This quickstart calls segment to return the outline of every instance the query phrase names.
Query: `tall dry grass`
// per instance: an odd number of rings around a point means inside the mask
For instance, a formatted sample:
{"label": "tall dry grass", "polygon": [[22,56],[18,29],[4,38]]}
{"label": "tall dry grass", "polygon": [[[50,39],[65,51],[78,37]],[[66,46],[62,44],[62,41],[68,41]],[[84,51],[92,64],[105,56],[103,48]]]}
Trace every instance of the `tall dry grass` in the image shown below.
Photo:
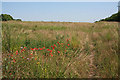
{"label": "tall dry grass", "polygon": [[[23,78],[21,77],[30,78],[80,78],[114,78],[118,77],[118,55],[117,51],[118,45],[117,46],[118,40],[118,36],[117,32],[118,28],[118,23],[114,22],[108,22],[88,23],[82,23],[62,22],[21,22],[9,21],[7,22],[2,22],[2,28],[3,28],[2,32],[3,34],[2,38],[3,48],[2,46],[3,52],[3,77],[12,78],[10,77],[19,78]],[[35,51],[35,53],[33,53],[34,57],[32,58],[37,58],[37,60],[32,59],[29,61],[24,60],[19,56],[29,56],[30,53],[29,48],[33,48],[37,47],[37,48],[45,46],[46,48],[50,48],[50,46],[56,44],[57,41],[60,41],[65,44],[63,48],[62,47],[56,48],[53,54],[53,57],[46,55],[43,57],[44,50],[43,52],[39,51]],[[28,50],[22,54],[18,56],[14,53],[16,50],[20,50],[21,45],[28,48]],[[69,45],[70,43],[70,45],[66,52],[69,54],[64,54],[65,52],[65,47],[67,46],[66,39],[70,39]],[[16,63],[12,63],[11,60],[12,60],[10,56],[8,55],[12,54],[14,59],[16,59]],[[56,55],[56,54],[56,50],[60,50],[62,54]],[[21,67],[24,66],[24,68]]]}

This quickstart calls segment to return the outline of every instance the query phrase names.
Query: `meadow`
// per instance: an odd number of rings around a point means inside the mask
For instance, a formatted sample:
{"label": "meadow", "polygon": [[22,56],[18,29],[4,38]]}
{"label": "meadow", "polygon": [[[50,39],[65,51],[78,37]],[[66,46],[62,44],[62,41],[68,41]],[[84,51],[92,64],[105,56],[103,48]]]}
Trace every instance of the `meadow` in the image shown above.
{"label": "meadow", "polygon": [[21,78],[117,78],[118,76],[118,51],[117,53],[118,47],[118,23],[116,22],[103,22],[91,23],[69,22],[34,22],[14,21],[3,21],[2,24],[2,77],[5,78],[16,78],[14,79]]}

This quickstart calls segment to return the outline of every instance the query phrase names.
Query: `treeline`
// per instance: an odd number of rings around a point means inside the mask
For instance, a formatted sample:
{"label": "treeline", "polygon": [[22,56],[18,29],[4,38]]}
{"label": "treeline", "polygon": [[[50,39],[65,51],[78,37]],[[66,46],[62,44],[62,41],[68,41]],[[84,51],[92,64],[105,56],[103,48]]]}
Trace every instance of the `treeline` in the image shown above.
{"label": "treeline", "polygon": [[14,19],[11,15],[5,14],[1,14],[0,16],[0,20],[3,21],[8,21],[12,20],[17,21],[23,21],[20,19]]}
{"label": "treeline", "polygon": [[120,22],[120,10],[118,13],[114,14],[111,16],[107,18],[99,20],[102,21],[115,21]]}

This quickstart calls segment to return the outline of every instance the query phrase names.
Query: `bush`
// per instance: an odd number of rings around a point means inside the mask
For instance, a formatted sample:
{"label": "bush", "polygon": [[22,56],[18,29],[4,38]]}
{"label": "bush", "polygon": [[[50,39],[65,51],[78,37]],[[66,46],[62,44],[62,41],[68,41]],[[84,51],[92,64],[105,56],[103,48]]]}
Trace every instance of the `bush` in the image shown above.
{"label": "bush", "polygon": [[8,21],[12,20],[19,21],[23,21],[20,19],[13,19],[13,17],[7,14],[1,14],[0,17],[0,21]]}
{"label": "bush", "polygon": [[120,16],[119,18],[120,14],[120,10],[118,13],[114,14],[111,16],[107,18],[99,20],[102,21],[115,21],[119,22],[120,20]]}
{"label": "bush", "polygon": [[13,19],[16,21],[23,21],[20,19]]}
{"label": "bush", "polygon": [[6,21],[13,20],[13,17],[7,14],[1,14],[1,16],[0,16],[2,20],[2,21]]}

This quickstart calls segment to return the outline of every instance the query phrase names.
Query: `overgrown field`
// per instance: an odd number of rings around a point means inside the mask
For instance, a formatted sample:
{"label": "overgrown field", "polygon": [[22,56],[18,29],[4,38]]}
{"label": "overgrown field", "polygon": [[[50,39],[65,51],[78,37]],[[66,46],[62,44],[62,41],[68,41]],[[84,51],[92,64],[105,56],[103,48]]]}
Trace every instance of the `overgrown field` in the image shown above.
{"label": "overgrown field", "polygon": [[61,22],[29,22],[10,21],[6,22],[2,22],[2,61],[3,59],[2,68],[3,71],[2,76],[5,78],[114,78],[118,77],[118,58],[117,54],[118,42],[118,23],[116,22],[109,22],[87,23],[83,23]]}

